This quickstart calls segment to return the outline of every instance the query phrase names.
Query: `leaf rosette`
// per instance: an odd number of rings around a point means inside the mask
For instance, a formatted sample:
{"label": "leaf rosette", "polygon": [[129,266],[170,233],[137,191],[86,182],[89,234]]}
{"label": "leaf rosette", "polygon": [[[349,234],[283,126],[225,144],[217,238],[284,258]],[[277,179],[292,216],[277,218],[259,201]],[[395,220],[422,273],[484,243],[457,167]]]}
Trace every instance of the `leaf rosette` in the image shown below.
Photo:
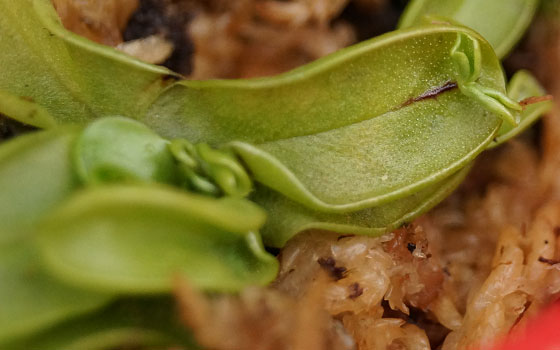
{"label": "leaf rosette", "polygon": [[[514,1],[495,32],[488,31],[488,17],[504,4],[496,2],[488,13],[469,11],[479,1],[412,1],[400,25],[405,28],[366,41],[276,77],[242,80],[186,81],[168,69],[144,63],[108,47],[100,46],[63,29],[49,0],[0,0],[0,62],[5,69],[0,74],[0,113],[24,123],[49,130],[20,137],[0,145],[0,222],[0,286],[0,297],[14,301],[0,312],[0,342],[14,340],[13,344],[36,344],[46,339],[51,348],[81,346],[116,346],[134,334],[144,334],[144,344],[167,344],[174,336],[152,324],[140,324],[128,316],[99,325],[117,304],[107,305],[118,296],[169,293],[177,276],[190,280],[196,287],[209,291],[236,291],[252,284],[266,284],[274,279],[279,262],[265,250],[259,232],[267,246],[282,247],[292,236],[308,228],[379,236],[415,218],[441,201],[463,181],[475,157],[487,148],[494,147],[524,130],[551,106],[547,103],[528,104],[524,99],[545,94],[539,84],[525,71],[515,75],[507,88],[500,60],[520,37],[537,3]],[[67,325],[74,319],[90,333]],[[525,8],[525,16],[514,16]]]}

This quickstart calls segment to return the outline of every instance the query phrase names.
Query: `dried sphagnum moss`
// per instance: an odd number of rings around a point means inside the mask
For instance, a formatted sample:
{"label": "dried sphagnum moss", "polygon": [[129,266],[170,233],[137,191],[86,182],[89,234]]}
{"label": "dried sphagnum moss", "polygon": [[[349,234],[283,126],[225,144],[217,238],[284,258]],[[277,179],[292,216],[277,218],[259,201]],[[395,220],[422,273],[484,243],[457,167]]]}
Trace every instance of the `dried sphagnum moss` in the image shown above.
{"label": "dried sphagnum moss", "polygon": [[111,46],[116,46],[122,42],[122,33],[130,17],[137,7],[139,0],[114,0],[92,1],[62,0],[52,0],[64,26],[68,29],[91,40]]}

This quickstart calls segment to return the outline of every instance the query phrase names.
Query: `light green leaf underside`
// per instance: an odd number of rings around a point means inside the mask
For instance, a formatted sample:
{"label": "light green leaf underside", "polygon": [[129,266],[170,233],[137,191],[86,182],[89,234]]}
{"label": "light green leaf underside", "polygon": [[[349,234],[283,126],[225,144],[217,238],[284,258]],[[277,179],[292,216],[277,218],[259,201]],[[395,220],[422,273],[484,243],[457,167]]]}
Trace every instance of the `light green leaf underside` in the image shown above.
{"label": "light green leaf underside", "polygon": [[407,28],[424,23],[424,16],[436,16],[447,17],[477,31],[491,43],[495,50],[498,57],[503,58],[513,47],[522,36],[534,15],[538,6],[539,0],[490,0],[413,0],[408,5],[399,22],[398,28]]}
{"label": "light green leaf underside", "polygon": [[110,296],[77,289],[63,284],[47,274],[42,268],[38,253],[29,241],[19,240],[8,243],[0,243],[0,300],[2,304],[0,311],[0,348],[5,349],[1,344],[15,337],[26,337],[35,332],[42,330],[70,317],[92,311],[106,304],[111,300]]}
{"label": "light green leaf underside", "polygon": [[107,350],[127,348],[132,348],[140,350],[149,350],[179,348],[188,350],[197,349],[191,336],[175,318],[174,302],[167,298],[158,298],[154,299],[130,299],[118,301],[99,311],[79,317],[70,318],[46,330],[30,336],[6,343],[0,344],[0,348],[14,350]]}
{"label": "light green leaf underside", "polygon": [[174,277],[184,276],[195,286],[207,290],[234,291],[252,284],[265,284],[273,280],[277,271],[277,260],[265,251],[257,231],[264,222],[265,214],[259,207],[245,200],[229,198],[217,199],[180,192],[157,186],[109,186],[87,190],[69,200],[41,226],[40,241],[43,255],[51,272],[62,279],[87,288],[128,293],[149,293],[170,292]]}
{"label": "light green leaf underside", "polygon": [[[380,205],[410,195],[429,184],[443,179],[464,166],[486,147],[496,130],[495,117],[477,106],[473,101],[456,92],[444,94],[435,101],[420,102],[390,115],[320,134],[272,142],[256,146],[250,144],[237,142],[231,144],[231,148],[238,154],[253,174],[255,180],[312,209],[326,212],[343,213]],[[488,129],[476,139],[483,125]],[[425,113],[422,108],[430,108]]]}
{"label": "light green leaf underside", "polygon": [[16,138],[0,145],[0,187],[1,191],[0,202],[0,244],[16,237],[29,234],[31,229],[43,215],[60,203],[77,187],[77,181],[73,174],[70,156],[71,147],[78,133],[78,129],[65,127],[49,131],[33,133]]}
{"label": "light green leaf underside", "polygon": [[40,106],[29,99],[11,94],[5,91],[0,90],[0,114],[7,116],[24,124],[42,128],[47,128],[55,125],[56,123],[53,117]]}
{"label": "light green leaf underside", "polygon": [[[549,111],[554,104],[550,101],[544,101],[538,103],[527,105],[520,114],[521,120],[517,126],[513,127],[507,123],[503,123],[498,132],[498,136],[489,144],[489,148],[497,146],[516,136],[531,126],[541,116]],[[545,90],[531,73],[527,71],[522,70],[515,73],[508,85],[508,96],[512,99],[519,101],[529,97],[542,96],[546,94]]]}
{"label": "light green leaf underside", "polygon": [[470,169],[470,165],[449,178],[434,184],[414,194],[387,204],[346,214],[338,214],[322,213],[310,210],[303,206],[263,186],[259,187],[251,199],[271,213],[267,222],[262,230],[263,240],[267,246],[282,247],[287,241],[298,233],[308,229],[321,229],[341,233],[371,235],[375,236],[385,234],[429,210],[450,194],[463,180]]}
{"label": "light green leaf underside", "polygon": [[168,137],[184,137],[194,142],[202,141],[216,144],[231,141],[236,153],[245,161],[256,180],[315,210],[335,212],[347,212],[377,205],[412,194],[432,182],[442,180],[470,162],[491,140],[501,121],[473,99],[467,97],[454,88],[436,97],[413,102],[415,98],[454,81],[459,74],[449,54],[460,32],[479,43],[479,85],[505,93],[505,84],[501,67],[490,46],[475,33],[463,28],[442,25],[424,27],[390,33],[344,50],[278,77],[250,80],[208,81],[184,81],[167,90],[151,109],[145,121],[153,128]]}
{"label": "light green leaf underside", "polygon": [[0,0],[0,58],[0,89],[16,96],[30,98],[41,106],[59,123],[82,123],[102,115],[120,115],[134,117],[142,114],[162,90],[167,86],[164,77],[175,74],[165,68],[146,64],[123,54],[111,48],[96,44],[65,30],[59,22],[57,15],[49,0]]}
{"label": "light green leaf underside", "polygon": [[479,35],[465,28],[441,25],[416,28],[388,33],[345,49],[284,74],[268,78],[233,80],[182,81],[165,91],[149,111],[144,121],[160,134],[168,138],[183,137],[194,143],[205,142],[215,145],[233,141],[260,143],[320,133],[377,118],[397,109],[404,103],[432,89],[454,80],[456,72],[449,53],[456,40],[457,33],[465,33],[477,40],[481,40],[482,70],[479,81],[482,85],[505,92],[505,86],[500,65],[491,48]]}
{"label": "light green leaf underside", "polygon": [[110,298],[106,295],[102,295],[77,289],[64,285],[44,272],[37,252],[32,244],[31,234],[35,225],[46,213],[64,200],[76,188],[76,181],[71,170],[70,159],[70,148],[77,135],[77,129],[65,127],[54,130],[29,134],[4,143],[0,147],[0,187],[2,191],[0,199],[0,297],[2,304],[0,311],[0,343],[17,336],[24,336],[47,327],[68,317],[90,311],[107,303]]}

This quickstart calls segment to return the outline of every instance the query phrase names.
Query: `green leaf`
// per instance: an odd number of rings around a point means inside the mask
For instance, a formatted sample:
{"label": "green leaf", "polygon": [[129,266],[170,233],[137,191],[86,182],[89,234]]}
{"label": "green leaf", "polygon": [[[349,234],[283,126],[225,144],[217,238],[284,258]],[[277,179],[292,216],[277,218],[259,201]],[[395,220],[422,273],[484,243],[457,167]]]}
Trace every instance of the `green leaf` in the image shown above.
{"label": "green leaf", "polygon": [[451,51],[451,56],[458,70],[457,79],[457,83],[461,92],[481,102],[488,110],[493,112],[509,124],[514,126],[518,124],[519,113],[513,113],[509,110],[521,111],[521,106],[516,102],[510,99],[503,93],[495,89],[484,86],[477,82],[480,76],[481,64],[481,60],[479,43],[472,37],[463,33],[458,33],[456,42]]}
{"label": "green leaf", "polygon": [[0,204],[0,243],[28,234],[43,215],[67,198],[78,185],[72,169],[70,153],[74,141],[78,133],[78,129],[71,127],[66,127],[47,131],[33,133],[21,136],[1,144],[0,149],[0,187],[1,191]]}
{"label": "green leaf", "polygon": [[105,117],[92,122],[79,136],[73,150],[74,167],[82,182],[86,184],[100,184],[114,182],[156,182],[188,187],[194,191],[216,196],[222,194],[244,197],[252,190],[252,183],[249,176],[233,154],[212,148],[206,144],[194,145],[184,139],[176,139],[171,142],[159,136],[143,124],[132,119],[120,117]]}
{"label": "green leaf", "polygon": [[[553,103],[550,101],[543,101],[536,103],[527,105],[520,114],[521,119],[519,124],[515,128],[511,125],[504,123],[498,131],[498,135],[489,146],[489,148],[495,147],[503,143],[516,136],[528,128],[541,116],[551,110]],[[545,90],[530,72],[522,70],[515,73],[508,85],[508,95],[511,99],[519,101],[531,97],[535,97],[542,96],[546,94]]]}
{"label": "green leaf", "polygon": [[147,182],[158,182],[172,184],[178,183],[177,170],[174,158],[168,148],[169,142],[156,134],[143,124],[130,119],[119,117],[98,119],[91,124],[79,135],[73,150],[73,158],[76,171],[83,183],[90,184],[97,184],[111,182],[138,181]]}
{"label": "green leaf", "polygon": [[[19,240],[9,243],[0,243],[0,344],[14,338],[28,336],[33,333],[42,330],[70,317],[89,312],[101,307],[110,301],[111,297],[105,294],[99,294],[70,287],[61,283],[47,274],[43,269],[38,253],[28,240]],[[1,347],[5,349],[14,349],[10,347]]]}
{"label": "green leaf", "polygon": [[311,210],[263,186],[258,187],[255,195],[250,198],[271,213],[262,231],[263,239],[266,246],[283,247],[288,240],[300,232],[310,229],[326,230],[341,233],[377,236],[384,234],[408,222],[429,210],[450,194],[464,179],[472,167],[468,166],[449,178],[428,187],[407,197],[379,206],[345,214],[323,213]]}
{"label": "green leaf", "polygon": [[489,90],[505,93],[505,83],[500,64],[488,43],[469,29],[444,25],[435,25],[390,33],[343,50],[305,66],[275,77],[249,80],[182,81],[166,91],[151,108],[145,120],[147,124],[166,137],[183,137],[193,142],[221,144],[237,140],[229,146],[244,160],[255,180],[314,210],[343,213],[379,205],[410,195],[432,183],[443,180],[470,162],[491,141],[501,122],[478,97],[470,98],[456,88],[458,72],[450,53],[461,33],[477,42],[480,71],[476,83]]}
{"label": "green leaf", "polygon": [[151,350],[162,349],[198,349],[192,337],[177,320],[174,302],[169,298],[152,298],[148,299],[128,299],[120,300],[94,313],[68,319],[48,329],[36,334],[9,342],[0,344],[1,349],[20,350],[107,350],[128,348]]}
{"label": "green leaf", "polygon": [[77,195],[49,217],[40,228],[40,243],[42,252],[50,272],[66,281],[87,288],[127,293],[151,293],[170,292],[174,277],[184,276],[195,286],[206,290],[233,291],[252,284],[266,284],[274,279],[278,266],[277,260],[263,249],[257,230],[264,224],[265,216],[264,211],[252,203],[243,199],[227,198],[219,199],[191,194],[157,186],[107,186],[88,190]]}
{"label": "green leaf", "polygon": [[539,0],[494,0],[490,1],[484,0],[411,0],[408,5],[399,22],[398,28],[406,28],[425,23],[425,16],[447,17],[477,31],[491,43],[499,57],[503,58],[509,52],[522,36],[529,25],[538,7]]}
{"label": "green leaf", "polygon": [[0,145],[0,187],[2,192],[0,198],[0,289],[0,342],[19,336],[25,336],[50,326],[68,317],[90,311],[105,304],[110,300],[109,296],[81,290],[63,284],[45,273],[32,242],[31,234],[38,221],[48,212],[62,202],[76,188],[77,182],[71,169],[70,149],[78,133],[77,128],[65,127],[21,136]]}
{"label": "green leaf", "polygon": [[[0,89],[17,97],[30,98],[45,109],[59,123],[82,123],[100,116],[117,115],[136,117],[142,114],[158,95],[173,80],[168,78],[177,76],[165,68],[146,64],[106,46],[99,45],[66,30],[62,26],[49,0],[0,0],[0,53],[0,65],[2,69],[0,76]],[[48,125],[31,124],[43,127]]]}
{"label": "green leaf", "polygon": [[47,128],[55,125],[56,123],[53,117],[40,106],[28,98],[25,98],[13,95],[7,92],[0,90],[0,114],[7,116],[24,124],[42,128]]}

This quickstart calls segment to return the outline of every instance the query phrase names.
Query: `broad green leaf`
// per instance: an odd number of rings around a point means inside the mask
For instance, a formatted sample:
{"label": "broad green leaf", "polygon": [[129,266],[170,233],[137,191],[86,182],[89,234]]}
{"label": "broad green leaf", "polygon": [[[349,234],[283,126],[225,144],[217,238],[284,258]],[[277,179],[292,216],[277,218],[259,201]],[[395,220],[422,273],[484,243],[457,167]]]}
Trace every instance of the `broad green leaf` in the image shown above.
{"label": "broad green leaf", "polygon": [[7,116],[20,122],[21,123],[42,128],[47,128],[55,125],[56,123],[53,117],[40,106],[32,101],[33,100],[23,97],[15,96],[7,92],[0,90],[0,114]]}
{"label": "broad green leaf", "polygon": [[[165,68],[146,64],[108,47],[96,44],[64,29],[60,23],[58,17],[49,0],[0,0],[0,65],[2,69],[0,76],[0,89],[17,97],[28,98],[40,105],[59,123],[82,123],[100,116],[109,115],[120,115],[134,117],[141,115],[157,96],[170,82],[169,77],[177,76]],[[31,124],[43,127],[48,125]]]}
{"label": "broad green leaf", "polygon": [[74,166],[78,175],[83,182],[89,184],[130,181],[157,182],[172,184],[177,183],[177,168],[174,158],[168,148],[169,142],[156,134],[143,124],[130,119],[118,117],[100,119],[93,122],[79,136],[73,149]]}
{"label": "broad green leaf", "polygon": [[49,327],[70,317],[86,313],[103,306],[111,300],[110,296],[77,289],[63,284],[46,273],[42,267],[38,253],[28,240],[18,240],[8,243],[0,243],[0,348],[5,349],[1,344],[16,337],[26,337],[33,333]]}
{"label": "broad green leaf", "polygon": [[424,23],[424,17],[429,16],[447,17],[477,31],[491,43],[495,50],[498,57],[502,58],[509,53],[528,27],[538,7],[539,0],[443,0],[411,0],[408,5],[399,22],[398,28],[407,28]]}
{"label": "broad green leaf", "polygon": [[[488,147],[494,147],[499,145],[516,136],[528,128],[541,116],[549,111],[553,105],[551,101],[543,101],[526,105],[520,114],[521,120],[519,124],[515,127],[506,123],[502,124],[497,136]],[[545,90],[535,78],[527,71],[522,70],[515,73],[508,85],[508,96],[512,99],[520,101],[530,97],[538,97],[546,94]]]}
{"label": "broad green leaf", "polygon": [[104,186],[84,191],[66,202],[64,206],[51,215],[40,227],[40,243],[42,252],[49,269],[53,274],[70,283],[93,289],[127,293],[157,293],[170,291],[174,277],[184,276],[195,286],[206,290],[229,291],[237,290],[251,284],[266,284],[274,279],[278,267],[276,259],[265,251],[257,231],[264,223],[265,217],[264,211],[252,203],[243,199],[227,198],[219,199],[191,194],[157,186]]}
{"label": "broad green leaf", "polygon": [[101,306],[109,301],[109,296],[88,292],[64,285],[44,272],[30,236],[34,227],[41,218],[65,199],[73,191],[77,184],[71,168],[70,150],[78,132],[75,128],[65,128],[24,135],[0,145],[0,186],[2,193],[0,198],[0,276],[0,342],[16,336],[23,336],[47,327],[70,316],[86,312]]}
{"label": "broad green leaf", "polygon": [[156,298],[154,299],[126,299],[115,302],[101,310],[82,316],[70,318],[42,332],[6,343],[0,343],[0,348],[14,350],[106,350],[130,348],[141,350],[174,349],[197,349],[191,335],[183,327],[176,318],[175,304],[170,298]]}
{"label": "broad green leaf", "polygon": [[28,233],[42,216],[69,196],[78,184],[72,169],[70,151],[78,133],[78,129],[65,127],[48,131],[36,132],[15,138],[0,145],[0,187],[1,191],[0,202],[0,244],[11,239]]}
{"label": "broad green leaf", "polygon": [[451,52],[461,34],[477,44],[477,51],[466,55],[467,60],[477,64],[479,75],[475,80],[487,96],[492,91],[505,94],[505,83],[500,64],[489,44],[477,34],[468,29],[446,25],[434,25],[389,33],[338,52],[308,65],[276,77],[248,80],[183,81],[166,91],[151,108],[144,122],[166,137],[183,137],[192,142],[219,144],[235,141],[230,146],[242,159],[257,181],[314,210],[334,212],[348,212],[379,205],[410,195],[432,183],[443,180],[470,162],[490,142],[501,123],[501,116],[487,110],[487,104],[476,96],[467,96],[456,88],[460,74]]}
{"label": "broad green leaf", "polygon": [[379,206],[345,214],[335,214],[313,211],[263,186],[258,187],[256,193],[251,199],[271,213],[262,231],[263,239],[266,246],[283,247],[287,241],[298,233],[310,229],[319,229],[342,233],[378,236],[386,233],[410,221],[429,210],[450,194],[463,180],[470,170],[470,165],[448,178],[407,197]]}

